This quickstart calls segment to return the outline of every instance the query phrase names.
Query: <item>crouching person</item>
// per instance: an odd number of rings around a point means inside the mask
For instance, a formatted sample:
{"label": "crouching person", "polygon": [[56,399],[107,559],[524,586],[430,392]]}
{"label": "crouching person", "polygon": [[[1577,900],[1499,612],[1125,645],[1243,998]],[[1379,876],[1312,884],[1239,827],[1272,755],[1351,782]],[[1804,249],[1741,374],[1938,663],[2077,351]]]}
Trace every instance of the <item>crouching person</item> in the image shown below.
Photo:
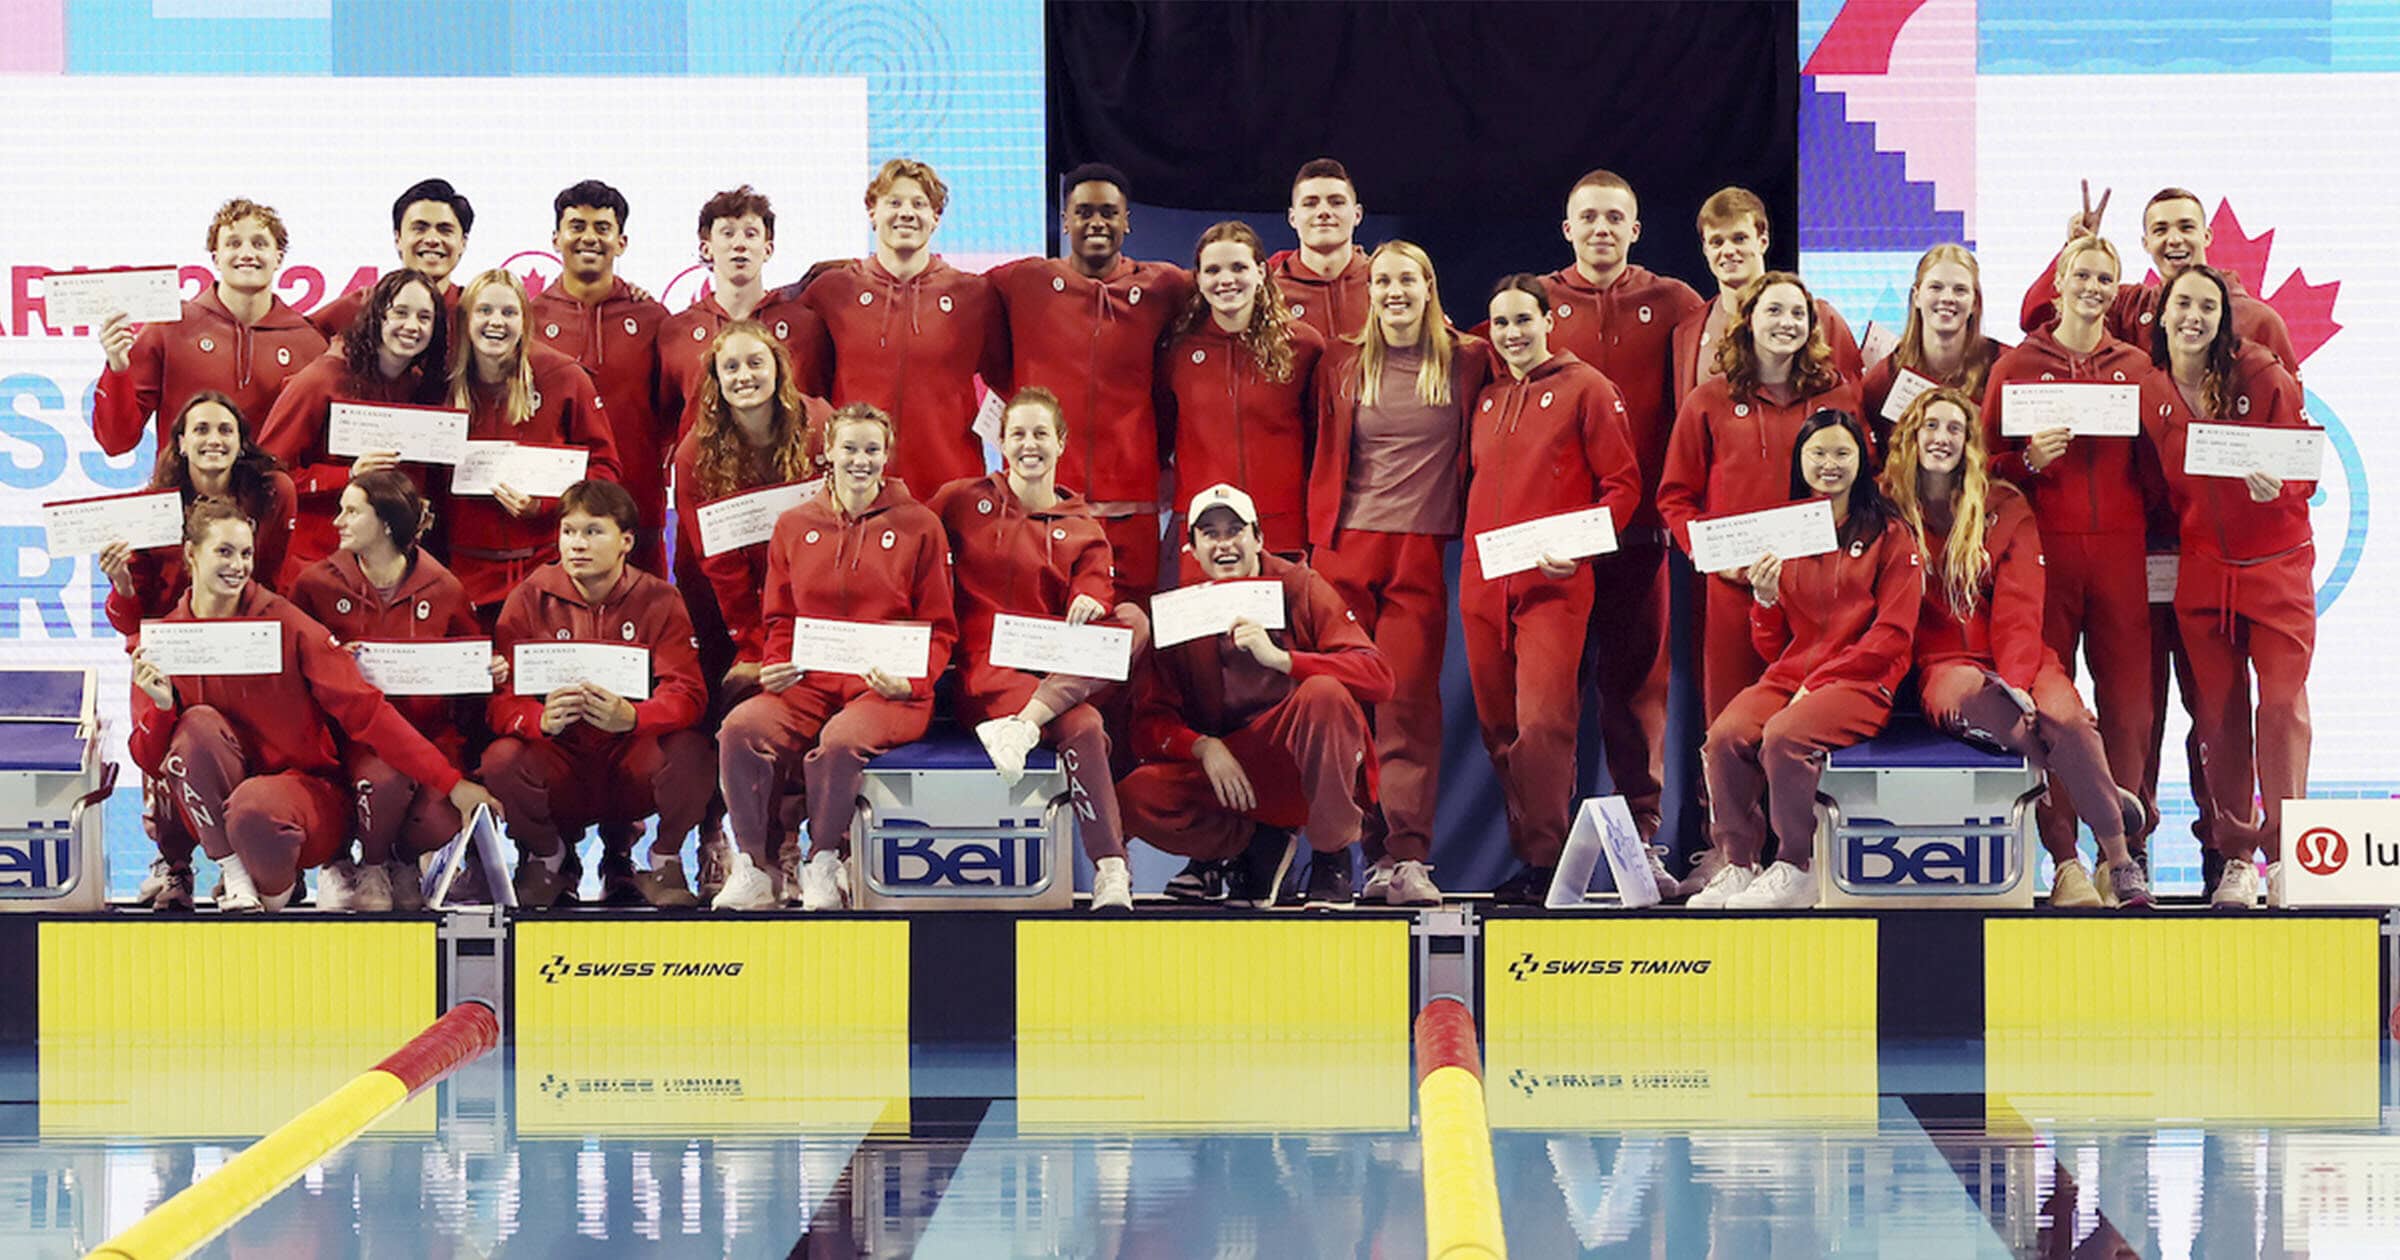
{"label": "crouching person", "polygon": [[1360,835],[1370,734],[1363,706],[1388,699],[1396,686],[1389,666],[1330,583],[1307,567],[1263,552],[1256,508],[1246,493],[1221,483],[1195,495],[1185,516],[1198,568],[1209,580],[1264,579],[1281,583],[1286,628],[1272,631],[1243,618],[1228,630],[1152,651],[1137,691],[1134,739],[1144,763],[1117,785],[1127,832],[1192,861],[1166,888],[1177,899],[1271,905],[1295,849],[1290,830],[1302,829],[1315,853],[1309,880],[1310,902],[1349,903],[1353,849]]}
{"label": "crouching person", "polygon": [[701,817],[713,789],[714,749],[696,724],[708,706],[690,619],[680,596],[667,581],[627,565],[636,541],[637,511],[629,492],[613,482],[586,480],[569,487],[559,500],[559,560],[540,567],[510,592],[496,626],[494,651],[512,662],[519,644],[566,641],[638,647],[649,653],[650,697],[637,701],[590,681],[562,685],[543,695],[495,694],[488,711],[495,738],[483,757],[484,778],[507,808],[508,828],[523,857],[513,882],[520,906],[543,909],[555,903],[567,888],[563,836],[592,825],[637,827],[654,812],[660,821],[650,849],[654,889],[683,891],[683,897],[654,896],[658,905],[697,905],[681,877],[678,853]]}

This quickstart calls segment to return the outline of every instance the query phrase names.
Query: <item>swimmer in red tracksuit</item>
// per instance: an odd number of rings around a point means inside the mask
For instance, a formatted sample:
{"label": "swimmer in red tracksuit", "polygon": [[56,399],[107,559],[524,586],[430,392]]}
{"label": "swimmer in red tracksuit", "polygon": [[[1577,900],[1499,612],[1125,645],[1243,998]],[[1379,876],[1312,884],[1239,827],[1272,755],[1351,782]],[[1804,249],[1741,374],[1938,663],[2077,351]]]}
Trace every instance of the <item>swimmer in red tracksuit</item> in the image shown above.
{"label": "swimmer in red tracksuit", "polygon": [[953,268],[932,252],[931,241],[948,204],[949,190],[928,164],[897,157],[884,163],[866,189],[865,202],[877,243],[871,255],[826,269],[809,283],[802,302],[823,321],[832,346],[832,403],[868,402],[888,412],[899,432],[892,475],[927,492],[985,471],[983,444],[972,428],[978,411],[977,372],[999,375],[1006,342],[1001,310],[987,277]]}
{"label": "swimmer in red tracksuit", "polygon": [[1028,672],[990,662],[995,617],[1003,613],[1080,624],[1113,621],[1132,630],[1131,670],[1139,670],[1148,642],[1148,617],[1134,604],[1116,602],[1112,558],[1105,535],[1077,495],[1057,488],[1054,480],[1066,439],[1057,399],[1033,386],[1017,395],[1003,416],[1000,444],[1005,471],[949,483],[927,505],[944,522],[955,578],[962,672],[956,704],[960,721],[972,724],[1005,782],[1016,782],[1033,747],[1055,746],[1066,769],[1085,851],[1095,864],[1092,909],[1131,909],[1123,825],[1110,767],[1111,749],[1099,712],[1088,700],[1115,685],[1100,678]]}
{"label": "swimmer in red tracksuit", "polygon": [[[1657,499],[1660,515],[1679,546],[1690,553],[1690,525],[1694,519],[1747,513],[1785,504],[1795,437],[1813,413],[1830,410],[1856,413],[1857,389],[1838,374],[1815,317],[1822,310],[1795,275],[1767,272],[1742,293],[1735,333],[1719,344],[1720,372],[1683,400],[1669,444]],[[1712,724],[1734,697],[1762,676],[1767,666],[1748,631],[1753,594],[1747,575],[1738,569],[1708,576],[1702,656],[1703,715]]]}
{"label": "swimmer in red tracksuit", "polygon": [[[796,769],[805,783],[811,853],[800,872],[802,906],[810,911],[846,908],[852,898],[846,859],[858,787],[868,760],[923,736],[931,719],[933,686],[947,667],[957,638],[948,542],[940,520],[897,481],[885,479],[892,440],[891,421],[872,405],[855,403],[835,411],[826,431],[831,468],[821,494],[780,516],[770,543],[764,607],[768,638],[758,694],[735,708],[722,727],[720,768],[737,853],[714,908],[761,909],[777,904],[780,851],[787,839],[776,805]],[[896,677],[876,668],[857,674],[801,669],[793,661],[796,618],[929,624],[929,658],[923,678]]]}
{"label": "swimmer in red tracksuit", "polygon": [[[2113,781],[2138,784],[2151,746],[2150,621],[2145,568],[2146,482],[2155,483],[2156,471],[2143,438],[2073,436],[2063,427],[2021,438],[2002,437],[2006,386],[2015,382],[2139,383],[2150,371],[2147,356],[2107,335],[2102,318],[2116,287],[2117,262],[2113,246],[2087,237],[2061,253],[2063,319],[2055,329],[2038,330],[1993,365],[1981,414],[1993,474],[2017,485],[2030,499],[2043,536],[2046,581],[2044,638],[2073,678],[2079,642],[2090,664],[2097,717]],[[2054,779],[2038,818],[2046,847],[2056,853],[2073,844],[2076,811],[2091,807],[2071,800],[2072,787]]]}
{"label": "swimmer in red tracksuit", "polygon": [[[581,447],[588,452],[585,478],[618,482],[623,472],[609,417],[587,371],[566,355],[525,339],[527,303],[521,284],[511,272],[496,269],[477,276],[463,291],[460,326],[467,350],[452,363],[450,406],[468,411],[470,440]],[[442,494],[452,566],[479,611],[487,617],[519,582],[558,556],[558,501],[524,494],[501,482],[490,495]],[[373,467],[376,458],[368,456],[358,467]]]}
{"label": "swimmer in red tracksuit", "polygon": [[[1804,424],[1793,446],[1790,500],[1814,496],[1832,501],[1839,545],[1835,552],[1783,560],[1770,553],[1748,566],[1753,592],[1752,626],[1761,653],[1775,657],[1763,678],[1740,693],[1710,726],[1703,751],[1712,807],[1712,838],[1722,862],[1689,904],[1695,908],[1808,909],[1819,903],[1819,880],[1813,869],[1817,792],[1827,752],[1876,736],[1888,722],[1894,691],[1911,667],[1911,645],[1925,591],[1914,535],[1893,514],[1868,473],[1868,437],[1855,416],[1824,410]],[[1781,847],[1767,872],[1756,873],[1771,819]]]}
{"label": "swimmer in red tracksuit", "polygon": [[587,180],[563,190],[554,201],[555,222],[553,244],[564,265],[560,278],[532,298],[527,318],[540,343],[577,361],[592,378],[620,464],[620,480],[634,496],[641,520],[641,542],[632,561],[637,566],[665,577],[666,470],[677,438],[657,412],[661,386],[659,333],[669,314],[661,303],[636,293],[614,270],[628,239],[622,234],[629,209],[621,193],[601,181]]}
{"label": "swimmer in red tracksuit", "polygon": [[1608,507],[1612,521],[1631,518],[1640,501],[1640,474],[1627,435],[1621,399],[1606,377],[1571,354],[1550,352],[1551,304],[1545,285],[1529,274],[1504,277],[1489,303],[1493,350],[1509,373],[1485,386],[1470,418],[1472,472],[1466,505],[1460,605],[1472,687],[1484,743],[1503,788],[1510,842],[1523,868],[1492,891],[1496,901],[1537,905],[1545,898],[1566,837],[1575,788],[1579,697],[1574,683],[1595,593],[1581,561],[1544,557],[1536,570],[1486,580],[1482,574],[1476,535],[1501,527],[1599,504]]}
{"label": "swimmer in red tracksuit", "polygon": [[272,675],[170,677],[139,647],[134,653],[135,702],[128,749],[146,772],[165,777],[189,827],[220,866],[226,892],[217,905],[226,911],[278,911],[289,901],[303,869],[325,863],[346,845],[352,820],[350,795],[342,783],[338,734],[366,747],[465,814],[499,802],[462,775],[371,686],[329,632],[285,599],[251,582],[253,531],[236,506],[220,500],[202,500],[185,518],[186,560],[194,585],[163,620],[267,619],[277,623],[282,668]]}
{"label": "swimmer in red tracksuit", "polygon": [[1992,365],[2011,347],[1982,334],[1984,312],[1979,266],[1972,252],[1954,243],[1941,243],[1926,250],[1917,262],[1910,293],[1909,314],[1894,351],[1867,369],[1860,383],[1860,413],[1880,451],[1888,451],[1894,419],[1884,414],[1893,391],[1904,371],[1938,386],[1956,387],[1973,400],[1981,400]]}
{"label": "swimmer in red tracksuit", "polygon": [[677,851],[700,821],[713,787],[709,735],[698,726],[707,704],[688,615],[668,582],[627,564],[639,523],[631,496],[614,482],[589,479],[572,484],[559,499],[559,561],[539,568],[511,591],[495,627],[495,652],[513,663],[517,644],[575,640],[647,648],[652,682],[648,699],[632,700],[591,681],[563,686],[542,697],[496,692],[487,707],[494,740],[483,755],[484,777],[509,810],[509,836],[524,855],[513,882],[519,904],[537,909],[551,906],[568,887],[562,838],[592,824],[633,835],[653,812],[660,821],[650,849],[654,860]]}
{"label": "swimmer in red tracksuit", "polygon": [[386,275],[370,291],[349,331],[334,348],[290,379],[260,428],[259,444],[291,472],[298,496],[298,516],[287,562],[295,568],[315,563],[336,550],[336,536],[332,521],[340,493],[353,472],[391,464],[387,457],[368,464],[330,455],[326,448],[331,406],[336,402],[437,405],[445,391],[449,325],[431,280],[416,272],[398,271]]}
{"label": "swimmer in red tracksuit", "polygon": [[[387,469],[360,474],[344,489],[337,523],[342,549],[300,574],[291,601],[354,650],[361,643],[488,638],[456,576],[418,545],[431,523],[425,502],[403,473]],[[462,830],[465,822],[448,801],[410,778],[370,748],[352,743],[344,749],[343,770],[354,791],[360,859],[352,863],[346,844],[319,884],[319,909],[376,911],[419,908],[417,856],[439,850]],[[393,707],[454,766],[466,765],[471,702],[460,695],[391,696]],[[509,671],[504,657],[491,657],[491,684],[505,687]]]}
{"label": "swimmer in red tracksuit", "polygon": [[661,395],[657,405],[661,431],[679,441],[693,424],[688,409],[709,369],[709,344],[729,323],[748,318],[767,328],[788,352],[798,387],[805,396],[822,397],[828,392],[831,350],[822,319],[792,291],[767,289],[763,281],[764,268],[774,251],[775,214],[769,199],[746,184],[711,196],[698,213],[699,252],[710,268],[711,286],[685,310],[671,317],[660,333]]}
{"label": "swimmer in red tracksuit", "polygon": [[1130,226],[1125,179],[1112,168],[1091,164],[1069,173],[1061,220],[1070,256],[1062,259],[1027,258],[1004,264],[988,273],[1001,304],[1010,341],[1009,369],[1000,393],[1031,384],[1047,388],[1062,401],[1070,427],[1083,436],[1061,472],[1061,483],[1081,493],[1109,536],[1121,590],[1139,593],[1158,587],[1163,455],[1154,401],[1155,350],[1165,329],[1183,309],[1192,281],[1171,264],[1132,261],[1120,252]]}
{"label": "swimmer in red tracksuit", "polygon": [[[255,549],[253,569],[270,589],[278,587],[296,512],[296,496],[291,480],[250,436],[247,422],[225,395],[206,390],[189,398],[166,431],[167,443],[158,456],[149,489],[178,491],[187,514],[195,501],[218,500],[231,503],[253,524]],[[96,562],[110,584],[103,611],[108,623],[126,638],[128,651],[138,645],[141,621],[170,613],[189,586],[182,547],[173,546],[135,551],[119,540],[102,548]],[[196,843],[158,778],[143,777],[143,826],[160,852],[137,891],[137,901],[161,911],[188,911],[194,907],[190,860]]]}
{"label": "swimmer in red tracksuit", "polygon": [[1233,484],[1243,486],[1260,508],[1263,538],[1270,550],[1297,551],[1303,544],[1316,367],[1326,348],[1321,335],[1308,324],[1292,320],[1266,274],[1264,244],[1246,224],[1231,220],[1204,231],[1195,250],[1194,291],[1172,334],[1159,353],[1157,415],[1162,440],[1173,451],[1178,485]]}
{"label": "swimmer in red tracksuit", "polygon": [[[106,321],[98,333],[107,359],[91,401],[94,434],[103,452],[119,456],[134,449],[152,416],[178,417],[193,396],[209,390],[225,395],[235,410],[255,423],[268,415],[285,382],[323,354],[327,340],[273,292],[289,236],[275,210],[238,197],[223,204],[209,226],[209,243],[219,280],[197,298],[183,303],[179,322],[144,325],[138,335],[121,314]],[[170,443],[164,427],[158,437],[162,452]]]}
{"label": "swimmer in red tracksuit", "polygon": [[[1928,583],[1914,643],[1922,705],[1930,722],[1944,731],[2016,751],[2052,777],[2069,783],[2083,819],[2098,839],[2112,905],[2146,907],[2151,899],[2144,870],[2127,848],[2145,816],[2138,798],[2111,780],[2096,722],[2042,634],[2045,584],[2041,539],[2030,504],[2011,484],[1990,477],[1973,395],[1964,389],[1937,387],[1918,395],[1894,428],[1880,488],[1916,541]],[[2051,853],[2056,870],[2048,903],[2059,908],[2099,906],[2104,899],[2068,833]]]}
{"label": "swimmer in red tracksuit", "polygon": [[[2254,471],[2241,479],[2183,473],[2191,423],[2308,428],[2299,384],[2271,350],[2237,338],[2225,313],[2234,300],[2230,280],[2204,265],[2190,265],[2163,291],[2153,346],[2167,365],[2144,382],[2144,424],[2160,454],[2180,523],[2180,563],[2174,606],[2195,678],[2195,721],[2204,758],[2214,841],[2226,862],[2212,904],[2248,910],[2257,900],[2257,850],[2268,855],[2267,902],[2282,905],[2281,822],[2284,801],[2306,797],[2311,730],[2306,684],[2316,636],[2313,539],[2308,504],[2316,485]],[[2248,676],[2256,674],[2255,713]]]}
{"label": "swimmer in red tracksuit", "polygon": [[1313,327],[1328,347],[1359,337],[1371,315],[1369,259],[1355,244],[1355,233],[1364,215],[1355,186],[1342,163],[1327,157],[1305,162],[1294,175],[1287,221],[1299,238],[1299,249],[1279,251],[1267,260],[1267,269],[1289,317]]}
{"label": "swimmer in red tracksuit", "polygon": [[1368,263],[1375,303],[1359,342],[1341,342],[1319,363],[1317,432],[1308,498],[1310,565],[1338,590],[1394,670],[1395,694],[1373,708],[1380,799],[1369,813],[1361,839],[1368,869],[1359,900],[1400,905],[1438,905],[1442,894],[1430,876],[1430,850],[1442,753],[1441,678],[1449,604],[1443,544],[1461,531],[1472,410],[1491,369],[1488,344],[1451,328],[1443,311],[1431,259],[1415,244],[1394,240],[1377,247]]}
{"label": "swimmer in red tracksuit", "polygon": [[1186,513],[1198,575],[1208,580],[1273,580],[1281,584],[1287,627],[1274,631],[1243,618],[1226,631],[1154,651],[1137,687],[1135,728],[1142,764],[1117,785],[1128,831],[1192,863],[1166,886],[1169,897],[1263,906],[1273,905],[1296,845],[1289,831],[1304,828],[1313,851],[1308,894],[1311,904],[1342,904],[1351,900],[1351,848],[1358,839],[1372,774],[1365,708],[1393,694],[1391,669],[1331,585],[1310,569],[1264,552],[1254,504],[1236,487],[1217,484],[1195,495]]}
{"label": "swimmer in red tracksuit", "polygon": [[[1741,296],[1765,273],[1769,222],[1763,202],[1747,189],[1728,187],[1712,194],[1699,211],[1698,222],[1704,254],[1720,288],[1713,301],[1678,324],[1672,334],[1674,397],[1679,404],[1704,382],[1725,371],[1721,349],[1729,333],[1748,319],[1739,308]],[[1815,324],[1828,351],[1830,365],[1843,381],[1858,381],[1865,367],[1854,336],[1839,313],[1828,302],[1814,300]]]}
{"label": "swimmer in red tracksuit", "polygon": [[[476,217],[471,203],[444,179],[421,180],[397,196],[391,208],[395,250],[403,270],[413,270],[433,281],[439,298],[438,311],[454,320],[458,309],[458,290],[449,279],[462,259]],[[337,341],[347,333],[375,286],[350,291],[308,312],[308,320],[323,336]]]}

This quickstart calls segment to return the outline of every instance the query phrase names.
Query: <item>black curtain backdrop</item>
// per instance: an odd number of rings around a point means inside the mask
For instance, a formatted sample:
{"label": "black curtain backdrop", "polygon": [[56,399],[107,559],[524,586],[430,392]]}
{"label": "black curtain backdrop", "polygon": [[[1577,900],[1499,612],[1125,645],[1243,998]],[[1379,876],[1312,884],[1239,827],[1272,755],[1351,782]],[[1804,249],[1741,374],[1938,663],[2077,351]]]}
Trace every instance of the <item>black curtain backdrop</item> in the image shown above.
{"label": "black curtain backdrop", "polygon": [[[1699,203],[1719,187],[1739,183],[1763,197],[1773,218],[1770,266],[1796,265],[1798,17],[1792,0],[1737,2],[1238,3],[1206,2],[1093,3],[1053,0],[1047,6],[1049,217],[1057,253],[1058,175],[1087,160],[1111,163],[1127,174],[1133,208],[1129,255],[1190,265],[1197,236],[1217,220],[1244,219],[1276,250],[1296,244],[1285,218],[1292,173],[1309,158],[1335,156],[1352,172],[1366,215],[1357,238],[1363,246],[1402,236],[1423,245],[1437,264],[1446,311],[1463,327],[1482,322],[1483,297],[1502,274],[1551,271],[1573,261],[1560,232],[1566,189],[1595,166],[1617,171],[1637,189],[1643,215],[1634,261],[1714,294],[1693,221]],[[1513,871],[1498,792],[1474,722],[1454,602],[1443,684],[1447,717],[1436,879],[1450,891],[1485,889]],[[1679,607],[1667,827],[1687,850],[1703,837],[1697,810],[1686,806],[1700,732],[1690,687],[1690,611]],[[1588,720],[1581,760],[1586,790],[1607,790]]]}

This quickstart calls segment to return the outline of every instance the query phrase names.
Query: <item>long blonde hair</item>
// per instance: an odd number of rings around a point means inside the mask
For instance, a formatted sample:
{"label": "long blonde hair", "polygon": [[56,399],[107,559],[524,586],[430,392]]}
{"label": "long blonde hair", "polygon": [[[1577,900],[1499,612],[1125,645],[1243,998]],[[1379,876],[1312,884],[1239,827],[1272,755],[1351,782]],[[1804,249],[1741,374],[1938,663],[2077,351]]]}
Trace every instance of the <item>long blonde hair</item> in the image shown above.
{"label": "long blonde hair", "polygon": [[[1266,262],[1267,254],[1261,237],[1243,221],[1231,220],[1216,224],[1203,233],[1195,246],[1193,271],[1196,278],[1201,265],[1200,256],[1210,244],[1232,242],[1249,248],[1260,276],[1260,287],[1255,295],[1248,325],[1236,337],[1248,350],[1262,377],[1280,384],[1291,380],[1295,363],[1289,314]],[[1206,298],[1196,282],[1172,334],[1179,337],[1212,316]]]}
{"label": "long blonde hair", "polygon": [[[1988,460],[1976,402],[1970,394],[1956,387],[1942,386],[1925,391],[1912,401],[1894,427],[1880,480],[1884,495],[1912,533],[1922,562],[1939,575],[1945,604],[1961,620],[1973,614],[1992,566],[1984,545],[1990,486]],[[1921,435],[1931,406],[1946,403],[1958,409],[1966,420],[1960,466],[1951,500],[1951,526],[1939,565],[1930,553],[1920,492]]]}
{"label": "long blonde hair", "polygon": [[[710,342],[695,400],[694,431],[699,435],[695,474],[701,502],[715,500],[756,485],[801,482],[814,474],[820,462],[822,435],[811,431],[787,348],[762,325],[748,319],[729,322]],[[725,344],[735,335],[749,335],[767,347],[773,359],[777,381],[772,401],[771,444],[762,455],[753,452],[738,429],[716,373],[716,362]]]}
{"label": "long blonde hair", "polygon": [[1976,398],[1983,395],[1990,369],[1996,358],[1996,344],[1983,334],[1984,302],[1979,265],[1973,253],[1955,242],[1942,242],[1926,250],[1917,263],[1911,285],[1907,319],[1897,347],[1891,355],[1896,367],[1929,377],[1923,345],[1924,336],[1923,317],[1914,299],[1931,267],[1945,261],[1962,267],[1969,273],[1974,297],[1966,329],[1969,341],[1957,386]]}
{"label": "long blonde hair", "polygon": [[[514,353],[516,362],[505,382],[504,414],[510,425],[523,425],[536,411],[534,375],[531,349],[533,320],[529,297],[520,279],[504,268],[493,268],[474,277],[461,293],[458,316],[463,330],[471,324],[474,305],[481,291],[492,286],[506,287],[515,298],[525,324]],[[473,410],[475,386],[473,336],[460,336],[451,351],[449,368],[450,402],[454,408]]]}
{"label": "long blonde hair", "polygon": [[[1429,256],[1419,245],[1395,238],[1378,246],[1369,257],[1370,264],[1390,253],[1416,266],[1426,278],[1427,296],[1419,342],[1423,355],[1416,377],[1416,398],[1425,406],[1445,406],[1453,402],[1452,361],[1456,340],[1441,305],[1435,272]],[[1371,313],[1361,333],[1349,339],[1362,347],[1359,357],[1358,400],[1361,407],[1375,407],[1379,401],[1381,377],[1390,348],[1385,339],[1380,320]]]}

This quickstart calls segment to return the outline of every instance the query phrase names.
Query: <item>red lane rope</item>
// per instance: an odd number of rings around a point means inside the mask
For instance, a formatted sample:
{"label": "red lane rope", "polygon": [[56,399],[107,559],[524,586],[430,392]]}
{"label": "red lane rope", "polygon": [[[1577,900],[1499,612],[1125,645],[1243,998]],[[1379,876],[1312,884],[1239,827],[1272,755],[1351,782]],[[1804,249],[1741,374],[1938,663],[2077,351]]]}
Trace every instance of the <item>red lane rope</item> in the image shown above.
{"label": "red lane rope", "polygon": [[1441,997],[1428,1001],[1420,1011],[1414,1026],[1417,1080],[1420,1084],[1433,1071],[1446,1066],[1462,1067],[1479,1080],[1482,1076],[1476,1028],[1473,1015],[1465,1005],[1455,998]]}
{"label": "red lane rope", "polygon": [[495,1013],[480,1001],[461,1002],[399,1049],[376,1065],[375,1070],[385,1071],[403,1082],[411,1096],[497,1045],[499,1028]]}

